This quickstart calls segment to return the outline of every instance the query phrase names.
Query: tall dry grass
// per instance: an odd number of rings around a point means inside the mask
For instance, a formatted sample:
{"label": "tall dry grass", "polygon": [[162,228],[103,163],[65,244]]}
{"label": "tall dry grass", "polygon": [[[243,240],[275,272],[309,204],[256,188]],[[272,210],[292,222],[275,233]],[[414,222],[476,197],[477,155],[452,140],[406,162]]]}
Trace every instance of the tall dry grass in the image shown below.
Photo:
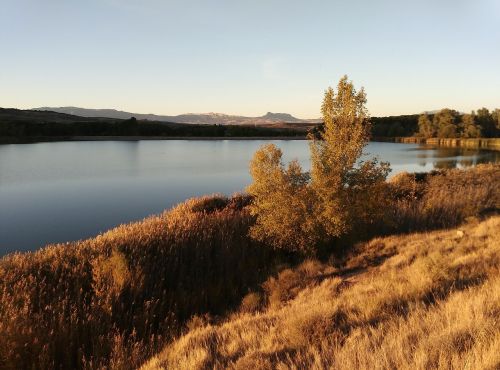
{"label": "tall dry grass", "polygon": [[75,243],[49,246],[37,252],[12,255],[2,258],[0,264],[0,369],[36,368],[92,368],[109,367],[126,369],[141,362],[173,335],[177,335],[184,322],[194,314],[210,313],[220,314],[237,303],[250,287],[261,282],[271,270],[276,254],[247,237],[249,226],[254,220],[243,208],[247,199],[241,196],[230,198],[216,196],[190,200],[159,216],[148,218],[141,222],[121,226],[95,238]]}
{"label": "tall dry grass", "polygon": [[[247,210],[249,198],[243,195],[230,198],[215,196],[190,200],[161,215],[119,227],[95,238],[73,243],[49,246],[33,253],[13,254],[0,259],[0,369],[54,369],[64,368],[87,369],[105,368],[128,369],[141,363],[187,330],[194,330],[173,346],[177,346],[206,325],[213,325],[238,307],[248,315],[241,317],[242,338],[246,338],[246,322],[262,318],[258,325],[264,327],[280,320],[278,314],[296,300],[328,281],[333,290],[344,291],[351,282],[336,275],[354,273],[362,267],[377,266],[395,250],[395,243],[379,246],[374,242],[354,258],[339,254],[334,258],[335,266],[312,261],[296,268],[297,256],[279,254],[268,246],[257,243],[248,237],[248,231],[254,220]],[[386,217],[376,225],[356,225],[355,233],[337,243],[336,248],[353,245],[356,241],[377,235],[454,226],[471,217],[479,218],[500,208],[499,194],[500,166],[480,166],[466,171],[454,170],[419,176],[405,175],[387,184]],[[243,352],[237,347],[211,348],[208,363],[233,364],[230,360],[221,360],[216,352],[223,348],[236,359]],[[266,351],[268,359],[257,356],[264,363],[292,355],[271,341]],[[442,277],[444,292],[454,289],[454,284],[469,284],[467,279],[459,279],[453,274]],[[306,334],[278,325],[275,330],[297,341]],[[359,324],[367,322],[379,323],[376,312],[360,311]],[[401,297],[383,309],[404,312],[405,297]],[[329,318],[343,326],[348,311],[340,311]],[[322,306],[320,302],[308,307],[304,301],[303,309],[312,314]],[[427,293],[426,300],[432,303],[430,297],[445,294],[437,288]],[[441,256],[437,255],[429,263],[435,261],[432,272],[438,274]],[[174,362],[180,366],[192,362],[183,362],[181,349]],[[407,286],[395,284],[390,290],[407,292]],[[193,350],[203,358],[206,350],[201,346]],[[320,315],[316,326],[328,328]],[[485,226],[484,238],[488,241],[490,228]],[[410,305],[420,302],[418,297],[410,301]],[[358,297],[371,296],[370,290]],[[305,315],[302,320],[317,320]],[[476,282],[483,278],[473,277],[471,281]],[[384,285],[373,287],[383,291]]]}
{"label": "tall dry grass", "polygon": [[358,247],[357,252],[345,262],[344,270],[336,270],[317,262],[309,261],[295,269],[287,270],[264,284],[265,303],[257,312],[250,313],[243,311],[234,314],[224,323],[196,328],[174,342],[143,366],[144,370],[151,369],[383,369],[499,369],[500,362],[500,217],[496,216],[478,224],[471,224],[460,229],[375,239]]}
{"label": "tall dry grass", "polygon": [[377,225],[391,232],[410,232],[414,231],[436,229],[458,225],[469,217],[482,216],[500,212],[500,165],[480,165],[474,168],[466,170],[453,169],[434,171],[430,173],[413,174],[403,173],[396,176],[388,182],[388,196],[391,200],[387,205],[390,215],[392,228],[382,225]]}

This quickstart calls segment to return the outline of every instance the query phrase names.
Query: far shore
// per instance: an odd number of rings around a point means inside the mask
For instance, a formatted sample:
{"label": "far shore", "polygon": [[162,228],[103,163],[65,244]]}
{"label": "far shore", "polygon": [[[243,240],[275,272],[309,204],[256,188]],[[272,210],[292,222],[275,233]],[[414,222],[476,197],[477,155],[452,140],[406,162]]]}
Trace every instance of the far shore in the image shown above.
{"label": "far shore", "polygon": [[215,137],[202,137],[180,136],[175,137],[155,136],[72,136],[70,137],[41,137],[23,138],[5,141],[0,140],[0,144],[25,144],[45,142],[55,142],[78,141],[130,141],[153,140],[183,140],[196,141],[229,140],[306,140],[307,136],[262,136],[232,137],[219,136]]}
{"label": "far shore", "polygon": [[[176,140],[199,141],[232,140],[308,140],[305,134],[300,136],[216,136],[212,137],[208,136],[145,136],[71,136],[63,137],[57,136],[35,137],[11,138],[0,138],[0,144],[26,144],[46,142],[96,141],[121,141]],[[410,144],[422,144],[433,145],[443,147],[460,147],[474,149],[482,149],[500,151],[500,138],[450,138],[446,139],[430,138],[429,139],[414,137],[372,137],[371,142],[386,142]]]}

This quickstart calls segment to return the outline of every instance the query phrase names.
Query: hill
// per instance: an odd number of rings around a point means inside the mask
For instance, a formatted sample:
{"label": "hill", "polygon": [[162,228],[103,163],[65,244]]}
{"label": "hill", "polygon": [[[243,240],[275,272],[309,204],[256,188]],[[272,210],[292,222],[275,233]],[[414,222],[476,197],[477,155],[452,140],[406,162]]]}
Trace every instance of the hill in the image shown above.
{"label": "hill", "polygon": [[[172,122],[189,124],[232,125],[260,126],[278,128],[292,128],[304,130],[310,130],[322,122],[320,119],[299,119],[287,113],[276,113],[268,112],[264,115],[259,117],[248,117],[218,113],[194,114],[184,114],[175,116],[171,116],[150,114],[139,114],[109,109],[89,109],[73,107],[62,107],[58,108],[48,107],[36,108],[41,111],[50,111],[90,118],[104,117],[118,119],[129,119],[132,117],[142,120],[164,122]],[[401,137],[412,136],[418,132],[418,114],[406,115],[382,117],[372,117],[372,132],[374,137]]]}
{"label": "hill", "polygon": [[[299,368],[322,361],[329,365],[335,357],[351,363],[379,365],[388,360],[395,367],[408,363],[432,369],[434,364],[462,364],[465,357],[473,366],[500,364],[493,350],[498,345],[499,277],[499,218],[478,222],[500,208],[500,166],[483,165],[465,171],[449,170],[417,175],[403,174],[389,182],[385,209],[389,221],[354,231],[330,259],[302,263],[301,256],[277,251],[250,238],[248,232],[255,219],[248,212],[249,197],[241,195],[230,198],[215,196],[192,199],[160,215],[116,228],[94,238],[77,242],[48,246],[36,252],[12,254],[0,259],[0,368],[99,368],[130,369],[153,357],[150,366],[173,368],[235,367],[246,368],[264,368],[286,363]],[[429,232],[436,229],[456,227],[466,220],[471,224],[455,230]],[[360,243],[361,236],[375,239]],[[359,242],[353,251],[350,240]]]}
{"label": "hill", "polygon": [[252,293],[242,300],[241,310],[220,323],[202,323],[190,330],[143,366],[142,370],[163,369],[286,369],[498,369],[500,365],[500,323],[498,319],[500,301],[500,216],[478,223],[471,223],[460,228],[421,234],[377,238],[360,246],[345,262],[343,270],[315,261],[307,261],[295,268],[286,269],[264,283],[262,293]]}
{"label": "hill", "polygon": [[38,141],[79,140],[114,139],[125,137],[133,139],[150,138],[204,138],[261,137],[304,137],[310,128],[310,124],[290,123],[273,123],[269,125],[217,124],[194,124],[147,120],[94,117],[83,117],[72,114],[48,111],[5,109],[0,108],[0,143],[18,143]]}
{"label": "hill", "polygon": [[139,120],[162,121],[179,123],[196,124],[243,125],[271,125],[277,123],[319,123],[320,119],[298,119],[287,113],[273,113],[269,112],[265,115],[258,117],[249,117],[233,115],[229,115],[221,113],[206,113],[198,114],[190,113],[172,116],[165,115],[147,114],[133,113],[111,109],[90,109],[74,107],[42,107],[35,110],[50,111],[86,117],[102,117],[120,119],[130,119],[132,116]]}
{"label": "hill", "polygon": [[88,117],[84,117],[67,113],[41,110],[23,110],[11,108],[0,108],[0,123],[14,122],[19,123],[34,123],[38,124],[51,123],[64,123],[87,122],[109,122],[111,119],[103,118],[95,118],[89,119]]}

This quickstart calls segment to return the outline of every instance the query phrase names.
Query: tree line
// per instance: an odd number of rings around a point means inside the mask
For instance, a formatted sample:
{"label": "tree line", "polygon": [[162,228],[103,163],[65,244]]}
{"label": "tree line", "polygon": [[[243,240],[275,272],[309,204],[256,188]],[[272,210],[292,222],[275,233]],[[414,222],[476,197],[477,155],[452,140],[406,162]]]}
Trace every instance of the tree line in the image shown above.
{"label": "tree line", "polygon": [[424,113],[418,117],[418,136],[429,138],[435,137],[442,138],[479,138],[484,137],[488,138],[500,136],[500,109],[496,109],[491,112],[486,108],[480,108],[477,112],[473,111],[469,114],[461,114],[455,110],[445,108],[432,115]]}
{"label": "tree line", "polygon": [[429,138],[433,137],[444,138],[483,138],[500,137],[500,108],[490,111],[486,108],[479,109],[468,114],[464,114],[452,109],[445,108],[435,113],[426,113],[422,114],[381,117],[372,117],[372,137],[376,138],[399,137],[408,137],[415,136]]}
{"label": "tree line", "polygon": [[81,136],[147,136],[170,137],[273,137],[282,136],[304,136],[304,131],[289,129],[283,129],[251,126],[221,125],[176,124],[142,121],[133,118],[128,120],[106,121],[86,121],[66,123],[62,122],[46,122],[42,123],[34,121],[0,121],[0,136],[3,141],[7,141],[37,138],[52,137],[50,138]]}

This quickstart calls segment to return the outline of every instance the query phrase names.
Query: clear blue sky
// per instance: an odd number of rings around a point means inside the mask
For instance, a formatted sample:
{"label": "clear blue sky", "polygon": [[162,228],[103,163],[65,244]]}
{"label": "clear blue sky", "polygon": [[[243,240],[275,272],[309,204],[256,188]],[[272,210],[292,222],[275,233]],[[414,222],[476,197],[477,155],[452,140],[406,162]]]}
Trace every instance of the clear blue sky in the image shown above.
{"label": "clear blue sky", "polygon": [[318,117],[323,91],[346,73],[357,86],[364,86],[368,95],[368,108],[373,116],[412,113],[447,107],[468,111],[483,106],[490,108],[500,107],[500,0],[494,0],[350,0],[339,1],[247,0],[0,0],[0,106],[23,108],[70,105],[91,108],[112,108],[141,113],[176,114],[188,112],[218,112],[256,116],[269,111],[290,113],[303,118]]}

